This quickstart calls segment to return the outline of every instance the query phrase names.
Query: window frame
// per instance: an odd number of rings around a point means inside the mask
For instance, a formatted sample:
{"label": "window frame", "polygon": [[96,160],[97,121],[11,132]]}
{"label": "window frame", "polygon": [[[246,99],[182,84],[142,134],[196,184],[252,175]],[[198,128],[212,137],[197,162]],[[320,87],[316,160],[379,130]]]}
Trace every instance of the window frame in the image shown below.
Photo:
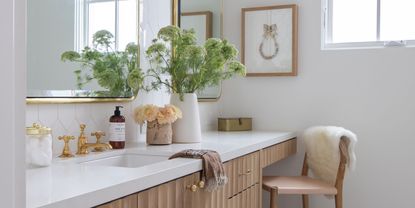
{"label": "window frame", "polygon": [[332,41],[332,32],[333,0],[321,0],[321,45],[321,49],[324,50],[350,49],[357,49],[378,48],[401,47],[415,47],[415,39],[409,40],[402,40],[384,41],[380,40],[380,36],[381,30],[380,31],[381,24],[380,26],[381,14],[381,0],[377,0],[377,26],[376,41],[356,42],[334,43]]}
{"label": "window frame", "polygon": [[87,46],[91,47],[89,44],[89,5],[94,3],[105,2],[114,2],[115,6],[115,19],[114,26],[115,26],[114,30],[115,50],[120,50],[119,45],[119,1],[121,0],[77,0],[75,4],[75,42],[75,50],[80,51]]}

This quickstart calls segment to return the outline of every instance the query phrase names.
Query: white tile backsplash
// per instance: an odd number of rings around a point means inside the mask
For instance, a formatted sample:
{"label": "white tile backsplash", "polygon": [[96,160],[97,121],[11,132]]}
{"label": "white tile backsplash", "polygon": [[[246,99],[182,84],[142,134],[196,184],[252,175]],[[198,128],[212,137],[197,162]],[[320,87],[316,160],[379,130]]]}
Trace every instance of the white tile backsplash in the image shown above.
{"label": "white tile backsplash", "polygon": [[[95,138],[90,136],[91,132],[98,131],[102,131],[107,132],[110,116],[112,116],[117,105],[123,106],[122,114],[126,119],[126,136],[127,142],[136,142],[145,138],[145,136],[140,134],[139,127],[133,120],[133,109],[142,104],[146,104],[150,103],[158,105],[163,105],[169,102],[169,95],[161,92],[155,93],[141,93],[135,101],[128,103],[104,103],[82,104],[53,104],[27,105],[26,110],[26,126],[30,126],[34,123],[38,123],[52,128],[53,134],[53,151],[55,155],[61,153],[63,146],[63,142],[56,139],[60,136],[67,135],[75,136],[76,140],[71,142],[71,148],[72,152],[76,152],[76,142],[80,132],[79,124],[87,124],[86,133],[88,137],[88,142],[95,142]],[[203,131],[215,129],[216,121],[218,110],[216,103],[200,103],[201,126]],[[105,136],[102,141],[107,141]],[[145,128],[143,128],[143,134],[145,133]]]}

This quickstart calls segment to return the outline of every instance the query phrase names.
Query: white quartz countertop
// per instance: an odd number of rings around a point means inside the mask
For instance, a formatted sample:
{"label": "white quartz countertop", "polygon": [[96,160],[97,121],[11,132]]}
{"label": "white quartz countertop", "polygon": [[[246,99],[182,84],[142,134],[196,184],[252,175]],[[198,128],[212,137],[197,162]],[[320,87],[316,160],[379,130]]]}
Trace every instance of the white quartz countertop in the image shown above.
{"label": "white quartz countertop", "polygon": [[87,156],[64,160],[56,158],[51,166],[46,168],[28,169],[26,172],[26,203],[28,208],[42,207],[51,208],[84,208],[96,206],[146,189],[181,177],[202,170],[202,165],[201,160],[193,159],[176,159],[164,161],[137,168],[129,168],[105,166],[91,166],[78,163],[82,162],[127,153],[150,155],[168,156],[185,149],[205,149],[214,150],[218,152],[224,162],[241,156],[285,141],[296,137],[296,133],[286,132],[261,132],[253,131],[251,132],[207,132],[203,134],[203,139],[201,143],[193,144],[175,144],[164,146],[149,146],[144,143],[129,145],[127,149],[109,151],[102,153],[92,153]]}

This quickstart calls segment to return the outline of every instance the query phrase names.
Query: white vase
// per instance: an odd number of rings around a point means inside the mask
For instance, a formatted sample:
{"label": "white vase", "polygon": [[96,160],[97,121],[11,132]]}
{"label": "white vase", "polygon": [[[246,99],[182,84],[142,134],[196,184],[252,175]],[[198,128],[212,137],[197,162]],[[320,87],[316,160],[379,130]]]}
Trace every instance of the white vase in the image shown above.
{"label": "white vase", "polygon": [[183,96],[184,100],[180,100],[180,94],[171,94],[171,104],[172,104],[179,108],[182,112],[183,118],[176,120],[173,124],[173,143],[197,143],[201,142],[201,130],[199,110],[197,95],[194,93],[187,93]]}

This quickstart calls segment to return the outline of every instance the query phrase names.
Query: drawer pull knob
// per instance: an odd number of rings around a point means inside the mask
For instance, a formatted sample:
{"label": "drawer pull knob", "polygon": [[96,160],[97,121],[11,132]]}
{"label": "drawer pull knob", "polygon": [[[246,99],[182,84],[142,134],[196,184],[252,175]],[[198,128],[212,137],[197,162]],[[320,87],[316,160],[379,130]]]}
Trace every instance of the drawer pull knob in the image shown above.
{"label": "drawer pull knob", "polygon": [[242,176],[246,176],[251,174],[253,172],[251,171],[253,170],[249,169],[245,172],[247,173],[240,173],[237,175]]}
{"label": "drawer pull knob", "polygon": [[198,189],[197,185],[188,185],[187,188],[189,190],[192,192],[196,192]]}
{"label": "drawer pull knob", "polygon": [[199,181],[198,183],[198,187],[201,189],[203,189],[205,186],[205,182],[203,181]]}

